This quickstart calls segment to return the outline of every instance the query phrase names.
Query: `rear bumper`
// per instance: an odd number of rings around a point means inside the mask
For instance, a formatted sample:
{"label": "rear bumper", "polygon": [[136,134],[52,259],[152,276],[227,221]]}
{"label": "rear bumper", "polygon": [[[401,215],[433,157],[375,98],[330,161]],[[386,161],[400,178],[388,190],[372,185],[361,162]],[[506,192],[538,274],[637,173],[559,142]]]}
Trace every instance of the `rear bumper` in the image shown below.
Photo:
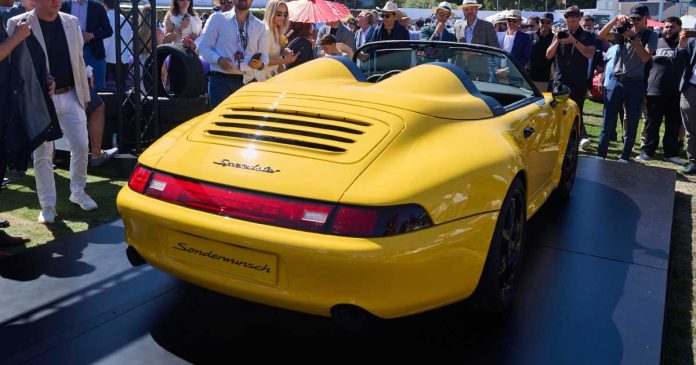
{"label": "rear bumper", "polygon": [[[148,263],[179,278],[224,294],[274,306],[330,317],[330,308],[340,304],[356,305],[381,318],[400,317],[445,305],[469,297],[477,286],[497,219],[497,212],[487,213],[414,232],[385,238],[352,238],[298,231],[222,217],[174,205],[138,194],[126,186],[119,194],[117,203],[125,224],[127,242],[136,249]],[[230,247],[262,257],[273,257],[276,264],[272,280],[238,275],[239,270],[232,272],[180,260],[171,254],[171,245],[182,237],[203,242],[210,248],[223,250]],[[199,256],[212,255],[201,249]]]}

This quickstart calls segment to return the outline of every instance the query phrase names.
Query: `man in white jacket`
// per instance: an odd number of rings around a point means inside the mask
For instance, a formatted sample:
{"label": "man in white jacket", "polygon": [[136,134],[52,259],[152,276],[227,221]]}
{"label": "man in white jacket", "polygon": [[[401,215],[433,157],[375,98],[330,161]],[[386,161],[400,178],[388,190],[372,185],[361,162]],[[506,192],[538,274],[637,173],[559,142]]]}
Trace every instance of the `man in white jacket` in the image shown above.
{"label": "man in white jacket", "polygon": [[[37,7],[33,11],[11,18],[8,22],[8,34],[12,35],[20,22],[28,23],[34,35],[43,49],[46,56],[48,69],[56,84],[52,98],[63,134],[69,143],[71,151],[70,172],[70,201],[78,205],[84,210],[97,210],[97,204],[84,191],[86,185],[88,160],[88,136],[85,109],[90,100],[89,90],[83,56],[83,36],[77,17],[60,12],[61,0],[37,0]],[[33,153],[37,193],[42,210],[37,218],[40,223],[53,223],[56,216],[56,192],[52,158],[53,152],[53,142],[44,142]]]}

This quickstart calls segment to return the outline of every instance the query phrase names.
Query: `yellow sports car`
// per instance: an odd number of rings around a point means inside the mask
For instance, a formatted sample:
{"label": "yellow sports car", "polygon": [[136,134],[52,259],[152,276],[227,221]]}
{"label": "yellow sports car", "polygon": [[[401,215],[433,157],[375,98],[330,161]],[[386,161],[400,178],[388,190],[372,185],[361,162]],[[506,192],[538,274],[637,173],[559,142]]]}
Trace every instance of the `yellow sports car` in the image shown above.
{"label": "yellow sports car", "polygon": [[391,318],[417,313],[469,298],[489,310],[503,310],[510,303],[524,248],[526,221],[553,195],[568,196],[573,185],[577,159],[579,115],[564,86],[542,95],[506,52],[488,47],[444,42],[395,41],[370,43],[357,52],[354,61],[341,57],[325,57],[300,65],[265,82],[247,84],[211,112],[184,123],[161,138],[142,154],[127,186],[121,190],[117,202],[124,221],[130,262],[144,261],[187,281],[234,297],[351,322],[372,316]]}

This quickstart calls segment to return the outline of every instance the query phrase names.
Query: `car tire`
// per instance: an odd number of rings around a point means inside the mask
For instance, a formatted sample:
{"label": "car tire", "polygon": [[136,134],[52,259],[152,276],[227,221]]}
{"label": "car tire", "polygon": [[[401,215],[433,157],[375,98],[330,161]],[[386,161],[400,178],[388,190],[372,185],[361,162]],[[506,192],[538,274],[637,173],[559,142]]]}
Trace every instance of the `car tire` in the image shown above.
{"label": "car tire", "polygon": [[476,308],[487,312],[500,313],[505,311],[510,305],[515,289],[515,284],[522,261],[524,249],[527,219],[526,210],[526,196],[524,183],[521,178],[516,178],[512,183],[504,199],[497,221],[480,280],[471,300]]}
{"label": "car tire", "polygon": [[[170,91],[167,91],[161,81],[161,72],[156,74],[158,90],[158,96],[170,98],[175,97],[196,97],[204,94],[206,90],[206,80],[203,71],[203,67],[196,53],[180,45],[172,44],[165,44],[157,47],[157,70],[161,70],[165,60],[170,57],[168,74],[170,86]],[[144,81],[145,90],[150,90],[151,79],[145,76]],[[152,56],[146,60],[146,69],[149,70],[151,66]]]}
{"label": "car tire", "polygon": [[576,124],[573,128],[570,133],[566,150],[561,168],[561,175],[558,187],[554,190],[554,194],[557,198],[566,199],[568,198],[573,188],[576,175],[578,158],[579,142],[579,137],[578,128]]}

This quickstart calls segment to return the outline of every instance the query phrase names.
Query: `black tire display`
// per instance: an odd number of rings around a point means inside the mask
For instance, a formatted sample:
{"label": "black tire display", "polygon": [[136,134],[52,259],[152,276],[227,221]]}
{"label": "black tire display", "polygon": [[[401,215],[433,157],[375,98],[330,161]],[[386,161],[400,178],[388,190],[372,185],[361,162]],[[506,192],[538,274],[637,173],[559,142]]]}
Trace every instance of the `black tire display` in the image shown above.
{"label": "black tire display", "polygon": [[515,289],[515,281],[521,265],[524,249],[527,220],[526,211],[526,200],[525,187],[522,179],[516,178],[509,188],[500,211],[482,274],[477,287],[471,299],[474,305],[482,310],[498,313],[506,310],[511,303]]}
{"label": "black tire display", "polygon": [[[157,73],[158,96],[167,98],[178,97],[196,97],[204,94],[206,87],[206,81],[201,62],[196,53],[180,45],[172,44],[165,44],[157,47],[157,69],[160,71],[165,61],[169,56],[168,80],[169,78],[169,91],[166,90],[161,80],[161,74]],[[149,90],[152,82],[149,78],[145,78],[144,81],[145,90]],[[147,59],[145,67],[150,70],[152,61],[152,57]]]}

